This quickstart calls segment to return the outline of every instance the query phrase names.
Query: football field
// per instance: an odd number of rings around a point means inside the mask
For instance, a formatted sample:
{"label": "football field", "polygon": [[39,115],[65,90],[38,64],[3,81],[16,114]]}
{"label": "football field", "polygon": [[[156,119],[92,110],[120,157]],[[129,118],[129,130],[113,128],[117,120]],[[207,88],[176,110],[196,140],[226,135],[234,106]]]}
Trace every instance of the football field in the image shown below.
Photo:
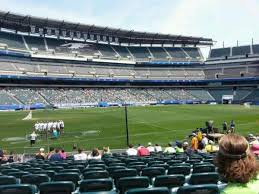
{"label": "football field", "polygon": [[[28,111],[6,112],[0,112],[0,148],[18,153],[34,151],[40,147],[57,146],[64,147],[67,151],[71,151],[74,144],[87,150],[97,147],[101,149],[104,146],[108,146],[113,149],[118,148],[126,148],[126,136],[124,107],[115,107],[111,108],[97,108],[79,109],[57,110],[38,110],[32,112],[33,119],[28,121],[21,120],[28,114]],[[236,124],[236,132],[247,136],[250,133],[259,134],[259,107],[253,106],[249,109],[239,105],[172,105],[170,106],[157,106],[135,107],[128,107],[128,116],[129,138],[130,143],[136,144],[140,143],[145,145],[149,142],[161,144],[163,146],[172,141],[185,139],[197,127],[205,127],[206,120],[214,120],[214,127],[222,128],[222,124],[225,119],[229,125],[230,120],[234,120]],[[63,120],[65,124],[65,133],[60,139],[46,139],[45,136],[39,139],[33,149],[30,148],[29,142],[26,138],[32,131],[34,127],[34,123],[38,121],[54,121],[57,120]]]}

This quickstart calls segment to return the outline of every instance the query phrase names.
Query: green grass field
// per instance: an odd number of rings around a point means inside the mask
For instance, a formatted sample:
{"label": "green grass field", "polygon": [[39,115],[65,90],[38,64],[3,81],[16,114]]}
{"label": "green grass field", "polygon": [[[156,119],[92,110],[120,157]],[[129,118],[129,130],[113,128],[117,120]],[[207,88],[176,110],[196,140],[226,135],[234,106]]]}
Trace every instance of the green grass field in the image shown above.
{"label": "green grass field", "polygon": [[[10,112],[0,112],[0,128],[1,132],[0,139],[0,148],[10,151],[13,150],[17,153],[21,153],[25,151],[30,151],[29,146],[29,141],[25,139],[26,134],[30,134],[36,121],[64,120],[65,124],[65,134],[60,139],[47,141],[44,139],[38,141],[35,147],[43,147],[47,148],[47,145],[56,146],[63,146],[67,151],[71,151],[74,143],[83,148],[89,150],[95,147],[111,146],[109,148],[126,148],[126,142],[124,108],[116,107],[114,108],[100,108],[82,109],[60,110],[47,110],[33,111],[33,120],[27,121],[21,121],[28,113],[28,111]],[[234,105],[173,105],[172,106],[128,107],[129,134],[130,142],[134,144],[140,143],[147,144],[148,142],[157,143],[164,145],[173,140],[183,140],[190,134],[193,129],[204,126],[205,121],[210,120],[214,120],[214,126],[221,128],[224,120],[229,123],[231,119],[235,119],[237,132],[246,135],[249,133],[259,134],[259,107],[244,108],[244,106]]]}

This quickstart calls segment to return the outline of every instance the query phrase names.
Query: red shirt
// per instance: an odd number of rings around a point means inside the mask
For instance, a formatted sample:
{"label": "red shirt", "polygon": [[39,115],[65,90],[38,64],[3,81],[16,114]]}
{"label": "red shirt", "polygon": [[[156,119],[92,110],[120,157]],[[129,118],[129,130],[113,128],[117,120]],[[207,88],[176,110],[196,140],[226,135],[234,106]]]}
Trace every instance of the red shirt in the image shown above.
{"label": "red shirt", "polygon": [[136,155],[141,156],[149,156],[150,154],[149,150],[147,148],[143,147],[142,147],[138,150],[138,154]]}

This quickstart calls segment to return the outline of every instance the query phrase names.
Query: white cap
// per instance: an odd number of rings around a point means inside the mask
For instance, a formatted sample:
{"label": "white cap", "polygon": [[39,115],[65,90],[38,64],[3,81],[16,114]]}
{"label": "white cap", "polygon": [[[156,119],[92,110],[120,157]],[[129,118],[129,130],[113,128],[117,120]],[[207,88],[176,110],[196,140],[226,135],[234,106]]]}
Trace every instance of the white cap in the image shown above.
{"label": "white cap", "polygon": [[150,142],[149,141],[148,146],[151,146],[153,144]]}
{"label": "white cap", "polygon": [[44,152],[44,148],[40,148],[40,152]]}

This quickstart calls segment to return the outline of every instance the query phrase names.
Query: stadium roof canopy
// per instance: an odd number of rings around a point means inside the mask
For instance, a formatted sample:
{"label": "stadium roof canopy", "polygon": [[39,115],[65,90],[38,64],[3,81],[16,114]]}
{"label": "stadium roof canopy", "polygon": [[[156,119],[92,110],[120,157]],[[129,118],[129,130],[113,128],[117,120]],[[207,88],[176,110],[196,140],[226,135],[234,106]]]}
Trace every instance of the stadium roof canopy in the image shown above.
{"label": "stadium roof canopy", "polygon": [[172,44],[200,46],[208,46],[213,45],[213,40],[210,38],[197,37],[176,35],[155,33],[143,32],[136,31],[132,30],[126,30],[118,28],[103,27],[99,26],[91,25],[87,25],[79,23],[75,23],[47,18],[43,18],[35,17],[28,15],[22,15],[14,13],[8,12],[0,11],[0,27],[17,31],[21,32],[30,33],[32,26],[36,29],[36,32],[39,28],[43,29],[43,34],[46,34],[47,29],[55,30],[59,30],[59,34],[62,34],[62,31],[77,33],[92,35],[97,36],[104,36],[117,38],[117,43],[138,44]]}

